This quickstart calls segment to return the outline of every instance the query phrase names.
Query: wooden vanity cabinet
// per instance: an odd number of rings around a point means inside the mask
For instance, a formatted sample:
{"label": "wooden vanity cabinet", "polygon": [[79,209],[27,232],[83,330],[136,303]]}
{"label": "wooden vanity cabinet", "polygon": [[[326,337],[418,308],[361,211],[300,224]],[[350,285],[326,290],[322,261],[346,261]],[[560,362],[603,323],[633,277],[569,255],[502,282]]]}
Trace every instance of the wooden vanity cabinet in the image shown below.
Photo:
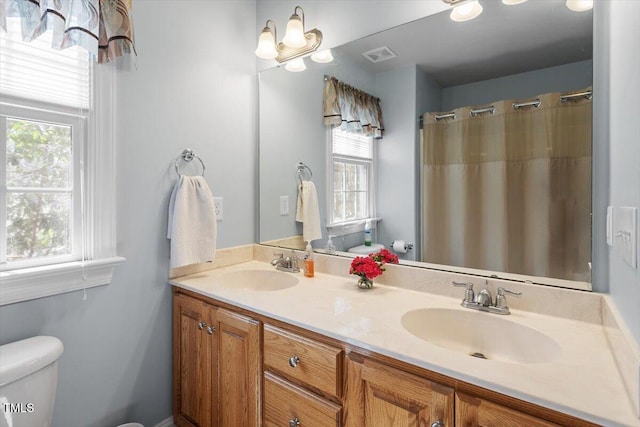
{"label": "wooden vanity cabinet", "polygon": [[217,341],[208,335],[203,325],[213,325],[213,319],[212,308],[204,302],[181,295],[175,295],[173,302],[173,381],[174,394],[173,405],[174,422],[179,427],[199,427],[212,426],[213,408],[212,401],[213,389],[216,385],[213,376],[213,355],[217,353]]}
{"label": "wooden vanity cabinet", "polygon": [[532,427],[558,427],[561,425],[548,422],[543,420],[497,404],[477,397],[460,393],[456,393],[456,416],[455,427],[488,427],[492,426],[511,427],[519,427],[523,426]]}
{"label": "wooden vanity cabinet", "polygon": [[261,426],[261,379],[260,322],[256,320],[210,304],[183,294],[175,294],[173,306],[173,342],[174,422],[177,427],[256,426]]}
{"label": "wooden vanity cabinet", "polygon": [[305,336],[270,325],[264,324],[264,426],[269,427],[291,426],[338,427],[342,426],[342,409],[341,405],[342,387],[342,366],[344,353],[341,348],[322,343],[309,336]]}
{"label": "wooden vanity cabinet", "polygon": [[445,427],[454,425],[454,389],[433,382],[412,374],[388,366],[352,353],[347,359],[345,405],[345,427],[411,426],[428,427],[433,425]]}
{"label": "wooden vanity cabinet", "polygon": [[405,426],[428,427],[501,427],[596,426],[591,423],[390,358],[367,351],[319,334],[256,314],[183,290],[176,290],[174,297],[173,339],[174,347],[174,422],[177,427],[229,427],[233,426],[300,427],[400,427]]}

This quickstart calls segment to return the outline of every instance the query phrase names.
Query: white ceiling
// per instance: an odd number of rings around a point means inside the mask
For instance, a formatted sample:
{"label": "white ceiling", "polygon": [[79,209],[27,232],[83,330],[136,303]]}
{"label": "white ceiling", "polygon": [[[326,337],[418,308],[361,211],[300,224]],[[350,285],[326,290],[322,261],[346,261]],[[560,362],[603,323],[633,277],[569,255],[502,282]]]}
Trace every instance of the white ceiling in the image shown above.
{"label": "white ceiling", "polygon": [[[437,14],[372,35],[333,49],[337,62],[345,55],[375,74],[410,64],[416,64],[435,79],[442,87],[446,87],[584,60],[592,58],[592,11],[578,13],[566,9],[565,0],[531,0],[520,5],[506,6],[499,0],[479,0],[485,9],[479,17],[471,21],[460,23],[450,20],[448,11]],[[396,58],[373,64],[363,57],[363,53],[386,45],[396,54]]]}

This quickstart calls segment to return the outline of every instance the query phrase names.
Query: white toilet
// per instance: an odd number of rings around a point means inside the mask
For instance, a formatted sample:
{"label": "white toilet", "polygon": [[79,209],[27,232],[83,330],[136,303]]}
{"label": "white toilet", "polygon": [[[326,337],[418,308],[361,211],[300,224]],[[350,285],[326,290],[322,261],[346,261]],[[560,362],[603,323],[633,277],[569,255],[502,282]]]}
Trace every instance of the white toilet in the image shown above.
{"label": "white toilet", "polygon": [[50,427],[54,405],[57,382],[57,361],[63,352],[63,344],[58,338],[47,336],[38,336],[0,346],[0,427]]}
{"label": "white toilet", "polygon": [[368,255],[379,251],[384,248],[384,245],[380,244],[375,244],[375,243],[370,246],[362,245],[354,247],[348,249],[348,252],[353,253],[360,255]]}

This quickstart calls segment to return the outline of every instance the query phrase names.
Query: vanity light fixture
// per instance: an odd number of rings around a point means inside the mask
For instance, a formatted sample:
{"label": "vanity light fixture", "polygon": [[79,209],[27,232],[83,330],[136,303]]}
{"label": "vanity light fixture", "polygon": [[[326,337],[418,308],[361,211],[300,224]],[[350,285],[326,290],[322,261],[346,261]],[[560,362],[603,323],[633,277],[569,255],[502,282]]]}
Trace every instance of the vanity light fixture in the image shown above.
{"label": "vanity light fixture", "polygon": [[453,6],[453,10],[451,12],[450,17],[453,21],[458,22],[463,22],[471,20],[477,17],[482,13],[483,9],[478,0],[441,0],[445,3]]}
{"label": "vanity light fixture", "polygon": [[[259,57],[263,59],[275,59],[278,54],[276,47],[276,30],[275,23],[271,20],[267,20],[266,25],[259,36],[258,45],[254,53]],[[273,30],[271,29],[270,24],[273,25]]]}
{"label": "vanity light fixture", "polygon": [[566,7],[571,10],[577,12],[581,12],[585,11],[590,10],[593,8],[593,0],[566,0]]}
{"label": "vanity light fixture", "polygon": [[290,61],[285,65],[285,69],[288,71],[293,72],[300,72],[306,70],[306,66],[304,62],[303,58],[297,58]]}
{"label": "vanity light fixture", "polygon": [[327,63],[332,62],[334,58],[333,57],[330,49],[324,49],[326,50],[318,51],[311,55],[311,59],[315,62],[320,63]]}
{"label": "vanity light fixture", "polygon": [[502,3],[506,5],[515,5],[523,3],[527,1],[528,0],[502,0]]}
{"label": "vanity light fixture", "polygon": [[281,43],[277,43],[277,33],[275,23],[271,20],[267,20],[266,24],[259,37],[258,45],[254,53],[259,57],[265,59],[275,59],[280,63],[288,61],[316,51],[322,41],[322,33],[317,29],[313,29],[305,32],[304,27],[304,11],[300,6],[296,6],[287,24],[286,33]]}

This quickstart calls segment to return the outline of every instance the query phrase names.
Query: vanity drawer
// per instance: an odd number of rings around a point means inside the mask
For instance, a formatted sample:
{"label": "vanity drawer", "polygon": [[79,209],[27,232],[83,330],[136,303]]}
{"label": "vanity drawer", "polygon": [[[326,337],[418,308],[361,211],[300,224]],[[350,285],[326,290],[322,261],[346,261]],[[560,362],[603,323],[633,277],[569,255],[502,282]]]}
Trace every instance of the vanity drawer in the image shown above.
{"label": "vanity drawer", "polygon": [[264,376],[264,417],[263,422],[265,427],[299,426],[304,427],[341,427],[341,407],[331,402],[327,401],[270,373],[266,372]]}
{"label": "vanity drawer", "polygon": [[264,363],[266,368],[277,372],[286,377],[298,380],[315,389],[332,396],[338,397],[342,396],[342,349],[330,346],[290,332],[268,325],[264,325]]}

